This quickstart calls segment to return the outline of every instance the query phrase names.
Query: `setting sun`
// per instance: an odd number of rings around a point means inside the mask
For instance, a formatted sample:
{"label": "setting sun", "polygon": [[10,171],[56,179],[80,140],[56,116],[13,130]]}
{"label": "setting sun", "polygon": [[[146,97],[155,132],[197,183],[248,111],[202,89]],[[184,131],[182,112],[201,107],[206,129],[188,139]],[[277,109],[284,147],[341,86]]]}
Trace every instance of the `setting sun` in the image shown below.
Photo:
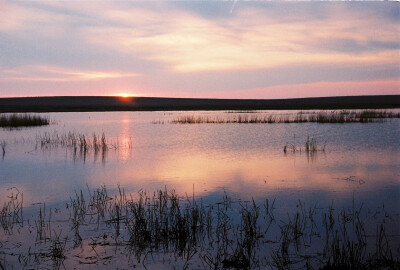
{"label": "setting sun", "polygon": [[138,95],[127,93],[120,93],[118,94],[115,95],[122,98],[128,98],[137,96]]}

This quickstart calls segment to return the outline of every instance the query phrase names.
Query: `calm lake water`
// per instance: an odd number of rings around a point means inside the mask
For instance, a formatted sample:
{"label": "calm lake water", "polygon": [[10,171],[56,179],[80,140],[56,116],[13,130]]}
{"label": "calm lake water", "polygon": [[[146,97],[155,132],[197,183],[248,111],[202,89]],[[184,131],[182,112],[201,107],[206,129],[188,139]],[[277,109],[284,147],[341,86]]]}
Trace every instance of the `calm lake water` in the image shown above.
{"label": "calm lake water", "polygon": [[[353,193],[358,197],[369,202],[373,199],[386,201],[392,205],[400,205],[400,121],[396,118],[383,123],[322,124],[314,123],[270,124],[172,124],[167,122],[181,115],[218,115],[222,118],[235,115],[228,112],[107,112],[103,113],[46,113],[53,123],[49,126],[14,130],[0,129],[0,139],[6,141],[6,154],[0,161],[0,190],[15,186],[22,190],[27,204],[39,202],[55,203],[69,199],[71,193],[87,186],[94,188],[104,185],[113,190],[119,184],[131,193],[141,189],[151,191],[165,188],[174,189],[179,193],[192,193],[203,198],[217,196],[225,191],[246,199],[267,196],[301,199],[344,201],[352,199]],[[70,132],[82,134],[90,137],[104,133],[110,145],[105,157],[89,152],[85,161],[79,157],[74,160],[71,149],[63,147],[41,148],[36,145],[36,138],[45,134],[66,134]],[[303,149],[308,136],[315,138],[321,146],[325,144],[325,150],[309,155]],[[284,154],[283,146],[293,142],[304,151]],[[114,150],[111,145],[118,145]],[[164,120],[164,124],[156,123]]]}
{"label": "calm lake water", "polygon": [[[76,191],[98,188],[104,184],[112,195],[120,185],[127,193],[135,194],[142,190],[150,192],[166,188],[184,196],[199,198],[208,203],[218,202],[226,194],[236,200],[263,200],[267,198],[276,198],[277,209],[283,213],[290,212],[299,200],[308,205],[347,207],[353,205],[355,201],[371,211],[385,207],[395,222],[389,229],[392,235],[399,235],[400,207],[400,119],[391,119],[382,123],[321,124],[315,123],[268,124],[171,124],[170,120],[186,115],[218,117],[224,118],[238,116],[238,112],[132,112],[48,113],[43,115],[48,116],[53,123],[49,126],[9,130],[0,128],[0,141],[6,141],[5,155],[0,158],[0,202],[6,201],[13,186],[23,193],[23,202],[28,211],[39,203],[46,203],[47,208],[56,208],[66,204]],[[70,148],[59,145],[43,147],[38,142],[40,137],[57,138],[69,133],[83,134],[91,138],[94,134],[105,135],[109,148],[105,153],[90,151],[84,157]],[[326,150],[313,153],[304,152],[304,145],[308,137],[317,138],[318,146]],[[284,153],[283,149],[286,143],[296,144],[302,151]],[[292,114],[298,112],[264,111],[255,114]]]}

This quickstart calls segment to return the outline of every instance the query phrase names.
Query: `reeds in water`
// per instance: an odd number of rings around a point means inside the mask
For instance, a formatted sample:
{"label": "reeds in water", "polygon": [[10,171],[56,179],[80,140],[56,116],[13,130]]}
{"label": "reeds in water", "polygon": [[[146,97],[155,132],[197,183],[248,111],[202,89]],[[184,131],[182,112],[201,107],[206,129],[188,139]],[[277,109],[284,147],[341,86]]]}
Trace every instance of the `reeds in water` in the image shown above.
{"label": "reeds in water", "polygon": [[[91,137],[84,134],[79,133],[71,132],[60,134],[57,132],[50,133],[46,132],[36,136],[36,148],[40,147],[41,149],[45,150],[57,148],[62,147],[71,150],[73,159],[75,160],[79,158],[83,159],[85,161],[88,155],[92,152],[95,159],[100,155],[101,155],[103,161],[105,161],[107,151],[110,149],[119,149],[119,142],[114,143],[106,139],[104,132],[101,136],[94,133]],[[131,145],[128,146],[131,148]]]}
{"label": "reeds in water", "polygon": [[4,140],[0,142],[0,146],[2,151],[2,157],[4,158],[6,151],[6,141]]}
{"label": "reeds in water", "polygon": [[36,136],[36,143],[42,148],[51,148],[62,147],[71,148],[75,150],[80,149],[84,151],[92,150],[97,151],[105,149],[113,148],[117,148],[117,143],[113,143],[108,141],[104,133],[103,132],[101,136],[95,133],[93,133],[92,137],[79,133],[71,132],[60,134],[57,132],[50,133],[46,132]]}
{"label": "reeds in water", "polygon": [[[317,138],[312,137],[308,136],[306,141],[304,144],[304,150],[307,154],[312,155],[318,152],[319,151],[325,152],[326,144],[326,143],[323,145],[319,145]],[[294,135],[294,139],[292,143],[287,142],[283,148],[283,150],[285,154],[289,152],[293,153],[297,152],[301,152],[302,150],[301,146],[297,146],[296,143],[296,139]]]}
{"label": "reeds in water", "polygon": [[[79,260],[76,265],[92,264],[101,266],[105,257],[108,261],[114,260],[113,268],[120,267],[121,259],[134,260],[131,266],[140,263],[151,268],[151,263],[166,262],[165,258],[171,255],[174,259],[171,266],[179,265],[184,269],[198,268],[211,269],[299,269],[305,267],[309,269],[375,269],[381,267],[388,269],[397,269],[400,264],[386,229],[392,219],[383,211],[363,213],[363,205],[357,206],[353,199],[352,207],[335,210],[332,205],[327,209],[315,206],[308,206],[299,200],[294,210],[287,213],[275,214],[277,207],[275,201],[265,199],[261,205],[255,201],[235,201],[226,194],[219,203],[204,204],[202,199],[191,196],[179,196],[172,190],[165,189],[150,193],[141,191],[134,195],[127,195],[119,186],[116,195],[110,196],[105,185],[95,190],[89,190],[87,195],[82,191],[76,192],[66,207],[71,216],[67,222],[73,228],[56,231],[40,240],[23,255],[14,250],[11,256],[18,256],[18,262],[25,268],[31,268],[29,256],[35,256],[36,268],[42,268],[40,258],[50,259],[57,270],[66,260]],[[52,231],[43,224],[53,222],[45,209],[40,208],[39,221],[34,226],[41,230]],[[88,247],[92,255],[84,257],[72,255],[75,248],[83,250]],[[36,246],[44,245],[48,248],[35,251]],[[5,260],[1,263],[7,267],[14,267]],[[370,226],[373,219],[376,224],[376,230]],[[0,253],[7,249],[0,245]],[[72,232],[76,237],[67,237]],[[78,228],[84,226],[84,231]]]}
{"label": "reeds in water", "polygon": [[23,194],[16,188],[10,188],[9,191],[10,193],[8,197],[8,201],[4,202],[3,206],[0,212],[0,224],[3,230],[7,234],[11,234],[13,229],[14,225],[18,224],[23,225]]}
{"label": "reeds in water", "polygon": [[317,139],[312,137],[311,140],[309,136],[308,136],[305,144],[305,151],[308,152],[315,152],[319,150],[321,151],[325,151],[325,147],[326,145],[321,146],[319,149]]}
{"label": "reeds in water", "polygon": [[48,253],[44,255],[52,259],[53,265],[53,269],[60,269],[63,262],[66,258],[65,254],[66,252],[66,241],[61,241],[60,239],[61,231],[59,234],[55,234],[52,240],[51,246]]}
{"label": "reeds in water", "polygon": [[288,121],[288,119],[284,117],[278,118],[273,115],[263,116],[255,115],[251,116],[247,115],[238,115],[237,117],[229,118],[212,117],[206,116],[184,116],[171,120],[171,123],[178,124],[205,124],[203,123],[212,124],[220,124],[237,123],[241,124],[262,123],[278,123]]}
{"label": "reeds in water", "polygon": [[21,127],[38,126],[49,125],[50,121],[48,117],[40,116],[41,115],[21,114],[5,114],[1,115],[0,116],[0,127],[5,127],[14,128]]}
{"label": "reeds in water", "polygon": [[230,123],[247,124],[252,124],[256,123],[261,124],[292,123],[359,123],[382,122],[389,118],[400,118],[400,113],[370,110],[360,111],[362,112],[352,111],[344,111],[322,112],[306,114],[304,111],[296,114],[288,115],[267,114],[267,115],[239,115],[235,117],[224,117],[216,116],[214,117],[198,115],[200,116],[180,116],[170,121],[171,123],[178,124],[226,124]]}

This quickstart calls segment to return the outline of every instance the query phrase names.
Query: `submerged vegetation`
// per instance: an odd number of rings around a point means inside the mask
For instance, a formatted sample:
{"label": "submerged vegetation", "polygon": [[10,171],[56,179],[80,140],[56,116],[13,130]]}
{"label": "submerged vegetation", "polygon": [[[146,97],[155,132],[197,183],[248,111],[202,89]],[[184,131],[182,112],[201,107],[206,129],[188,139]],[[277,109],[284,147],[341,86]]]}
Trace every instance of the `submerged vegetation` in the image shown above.
{"label": "submerged vegetation", "polygon": [[38,116],[40,115],[22,114],[6,114],[4,115],[0,114],[0,127],[5,127],[14,128],[21,127],[38,126],[49,125],[50,121],[48,117]]}
{"label": "submerged vegetation", "polygon": [[[211,204],[205,204],[202,199],[195,199],[194,195],[181,197],[173,191],[160,190],[151,194],[141,191],[136,195],[127,195],[121,187],[114,196],[110,196],[108,191],[104,186],[94,190],[76,192],[63,209],[47,209],[44,204],[39,204],[39,212],[32,214],[32,220],[23,218],[22,209],[22,194],[14,192],[5,203],[0,215],[1,227],[4,233],[0,238],[0,261],[2,269],[15,268],[46,268],[50,264],[53,269],[80,267],[87,265],[129,267],[137,267],[140,263],[144,267],[159,263],[181,269],[201,268],[206,269],[290,269],[294,268],[321,269],[394,269],[400,266],[398,240],[391,241],[391,232],[387,233],[387,228],[392,228],[394,220],[383,208],[373,211],[363,211],[363,205],[357,205],[354,201],[351,208],[336,209],[331,205],[324,209],[316,205],[307,207],[303,202],[299,201],[294,209],[279,210],[276,200],[267,199],[246,201],[234,200],[226,194],[221,201]],[[14,242],[13,237],[21,235],[33,241]],[[37,237],[27,237],[30,233]]]}
{"label": "submerged vegetation", "polygon": [[235,117],[226,117],[194,116],[186,115],[188,116],[181,116],[171,120],[171,123],[178,124],[195,124],[210,123],[214,124],[237,123],[243,124],[250,123],[266,123],[270,124],[277,123],[357,123],[382,122],[389,118],[400,118],[400,113],[372,110],[366,110],[362,111],[340,111],[326,112],[310,113],[302,112],[291,115],[278,115],[274,114],[262,115],[239,115]]}

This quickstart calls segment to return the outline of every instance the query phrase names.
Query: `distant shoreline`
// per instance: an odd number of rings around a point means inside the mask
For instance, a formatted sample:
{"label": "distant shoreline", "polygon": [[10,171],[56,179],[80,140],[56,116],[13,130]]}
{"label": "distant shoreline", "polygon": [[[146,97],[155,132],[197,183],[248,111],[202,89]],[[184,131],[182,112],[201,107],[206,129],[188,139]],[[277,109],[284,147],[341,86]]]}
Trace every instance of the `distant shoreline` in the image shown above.
{"label": "distant shoreline", "polygon": [[110,96],[66,96],[44,97],[0,98],[0,112],[84,112],[107,111],[180,111],[203,110],[300,110],[323,109],[379,109],[400,108],[400,95],[378,95],[376,96],[352,96],[330,97],[307,98],[285,99],[207,99],[183,98],[131,97],[125,98]]}

